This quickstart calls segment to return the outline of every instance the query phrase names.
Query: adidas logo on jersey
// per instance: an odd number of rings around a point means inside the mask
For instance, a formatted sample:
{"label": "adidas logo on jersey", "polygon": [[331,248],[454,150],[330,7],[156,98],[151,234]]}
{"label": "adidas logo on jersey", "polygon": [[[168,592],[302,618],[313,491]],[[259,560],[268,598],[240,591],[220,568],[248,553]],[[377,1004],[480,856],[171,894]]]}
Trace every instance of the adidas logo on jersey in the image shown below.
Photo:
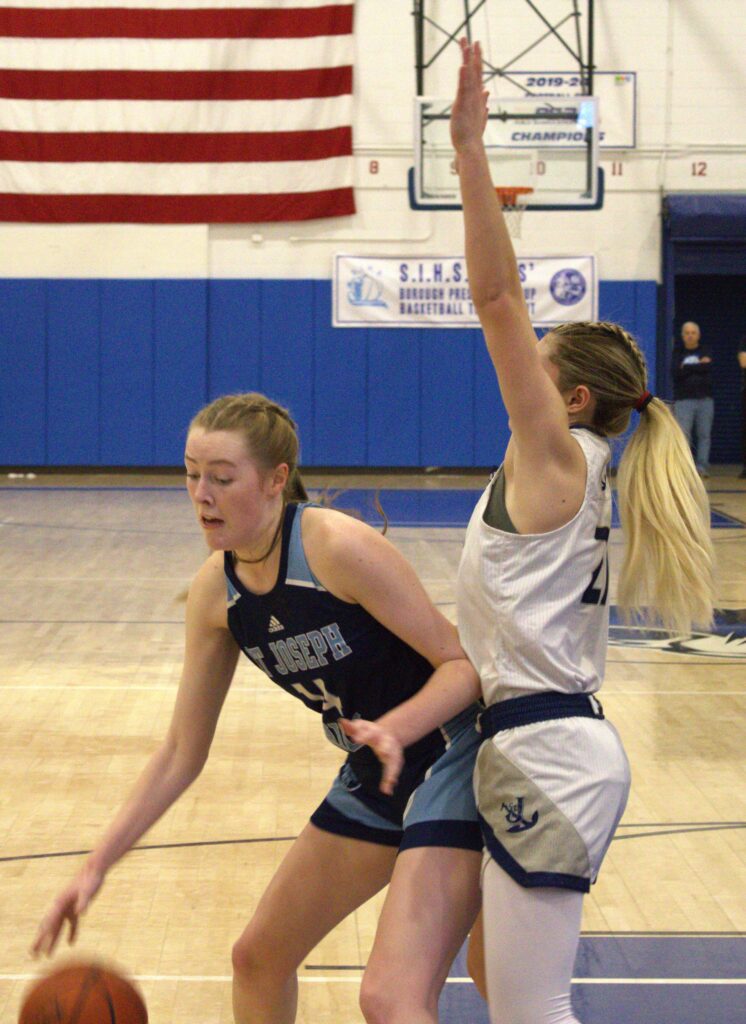
{"label": "adidas logo on jersey", "polygon": [[284,630],[284,627],[273,614],[270,618],[268,628],[268,632],[273,633]]}

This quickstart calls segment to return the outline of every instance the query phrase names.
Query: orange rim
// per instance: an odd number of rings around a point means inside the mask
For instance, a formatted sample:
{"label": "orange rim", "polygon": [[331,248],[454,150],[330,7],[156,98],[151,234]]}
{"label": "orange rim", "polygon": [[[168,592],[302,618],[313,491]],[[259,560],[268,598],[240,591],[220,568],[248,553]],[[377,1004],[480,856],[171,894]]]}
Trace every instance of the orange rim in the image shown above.
{"label": "orange rim", "polygon": [[531,195],[535,190],[531,187],[519,186],[515,187],[496,186],[495,190],[502,206],[510,208],[526,204],[520,204],[518,201],[519,197]]}

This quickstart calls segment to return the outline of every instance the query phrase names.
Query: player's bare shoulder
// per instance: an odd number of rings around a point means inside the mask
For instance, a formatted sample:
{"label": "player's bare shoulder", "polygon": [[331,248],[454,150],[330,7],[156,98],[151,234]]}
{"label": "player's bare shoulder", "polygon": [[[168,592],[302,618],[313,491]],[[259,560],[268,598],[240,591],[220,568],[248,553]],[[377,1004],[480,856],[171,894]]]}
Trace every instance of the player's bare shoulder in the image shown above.
{"label": "player's bare shoulder", "polygon": [[343,555],[353,552],[360,547],[366,548],[372,545],[390,545],[375,528],[353,515],[328,507],[309,507],[304,510],[302,525],[302,538],[307,557],[316,553],[317,547],[320,554],[326,551],[333,555]]}
{"label": "player's bare shoulder", "polygon": [[390,545],[374,528],[350,515],[331,508],[308,507],[303,512],[302,537],[305,554],[310,567],[322,584],[336,596],[349,601],[358,601],[349,585],[350,573],[362,568],[384,548],[389,549]]}

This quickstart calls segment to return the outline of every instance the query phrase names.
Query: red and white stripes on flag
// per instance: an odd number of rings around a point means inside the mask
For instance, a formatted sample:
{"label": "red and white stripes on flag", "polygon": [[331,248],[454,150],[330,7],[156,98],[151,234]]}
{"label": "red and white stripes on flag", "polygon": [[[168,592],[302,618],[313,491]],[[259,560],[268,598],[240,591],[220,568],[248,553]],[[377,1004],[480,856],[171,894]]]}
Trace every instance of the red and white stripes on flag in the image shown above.
{"label": "red and white stripes on flag", "polygon": [[116,0],[116,7],[85,0],[62,3],[17,0],[14,6],[0,5],[0,221],[199,223],[290,221],[354,214],[351,119],[352,101],[353,0],[322,2],[318,0]]}

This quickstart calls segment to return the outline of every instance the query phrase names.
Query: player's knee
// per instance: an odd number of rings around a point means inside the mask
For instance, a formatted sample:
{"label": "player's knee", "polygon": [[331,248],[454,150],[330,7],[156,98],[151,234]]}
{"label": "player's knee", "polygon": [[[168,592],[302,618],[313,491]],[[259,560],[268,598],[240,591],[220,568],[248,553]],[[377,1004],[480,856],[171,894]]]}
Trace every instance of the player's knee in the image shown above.
{"label": "player's knee", "polygon": [[232,953],[232,964],[234,973],[237,977],[248,980],[254,979],[260,976],[289,974],[294,972],[297,965],[288,963],[280,944],[274,941],[271,936],[264,934],[261,929],[250,924],[233,946]]}
{"label": "player's knee", "polygon": [[387,1024],[392,1019],[391,1015],[393,1008],[392,993],[370,972],[365,973],[361,985],[359,999],[360,1007],[367,1024]]}
{"label": "player's knee", "polygon": [[[391,977],[377,976],[368,970],[363,978],[359,997],[360,1007],[367,1024],[409,1024],[417,1010],[421,1010],[415,991],[410,990],[392,982]],[[437,999],[434,1007],[429,1008],[433,1012],[437,1004]],[[419,1013],[416,1019],[421,1019]]]}
{"label": "player's knee", "polygon": [[232,950],[232,965],[234,974],[241,977],[248,977],[252,975],[260,962],[260,957],[259,950],[251,939],[245,932],[234,944]]}

